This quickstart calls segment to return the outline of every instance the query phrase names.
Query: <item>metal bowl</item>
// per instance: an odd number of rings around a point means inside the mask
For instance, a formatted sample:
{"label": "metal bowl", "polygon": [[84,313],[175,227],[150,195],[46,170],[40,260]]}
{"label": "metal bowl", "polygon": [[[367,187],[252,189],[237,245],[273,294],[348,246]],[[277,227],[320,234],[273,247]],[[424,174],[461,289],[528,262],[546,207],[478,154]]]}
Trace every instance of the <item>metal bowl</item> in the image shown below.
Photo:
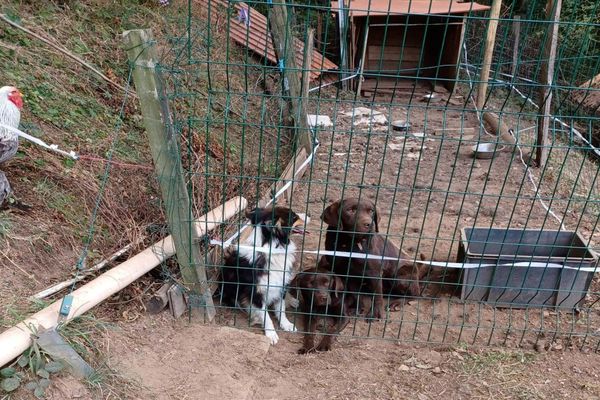
{"label": "metal bowl", "polygon": [[472,146],[472,150],[475,157],[479,159],[490,159],[494,157],[498,152],[502,151],[505,147],[504,145],[500,146],[495,143],[479,143],[479,144]]}

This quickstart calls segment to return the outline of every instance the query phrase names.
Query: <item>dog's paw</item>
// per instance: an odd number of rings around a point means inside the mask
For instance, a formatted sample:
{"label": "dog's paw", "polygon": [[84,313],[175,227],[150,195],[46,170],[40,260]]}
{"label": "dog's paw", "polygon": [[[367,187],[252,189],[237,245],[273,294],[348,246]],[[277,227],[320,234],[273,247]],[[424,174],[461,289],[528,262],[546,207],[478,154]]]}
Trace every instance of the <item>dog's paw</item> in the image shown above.
{"label": "dog's paw", "polygon": [[283,321],[280,323],[281,329],[287,332],[297,332],[297,329],[294,324],[288,321]]}
{"label": "dog's paw", "polygon": [[276,345],[279,340],[278,334],[273,330],[268,330],[270,331],[265,331],[265,335],[269,338],[271,345]]}
{"label": "dog's paw", "polygon": [[321,352],[330,351],[331,349],[331,343],[320,343],[317,347],[317,351]]}
{"label": "dog's paw", "polygon": [[296,298],[292,296],[289,296],[286,302],[288,303],[286,304],[295,309],[297,309],[300,303],[299,299]]}
{"label": "dog's paw", "polygon": [[385,312],[383,306],[379,307],[380,306],[376,306],[371,314],[371,318],[375,319],[376,320],[380,320],[384,318]]}

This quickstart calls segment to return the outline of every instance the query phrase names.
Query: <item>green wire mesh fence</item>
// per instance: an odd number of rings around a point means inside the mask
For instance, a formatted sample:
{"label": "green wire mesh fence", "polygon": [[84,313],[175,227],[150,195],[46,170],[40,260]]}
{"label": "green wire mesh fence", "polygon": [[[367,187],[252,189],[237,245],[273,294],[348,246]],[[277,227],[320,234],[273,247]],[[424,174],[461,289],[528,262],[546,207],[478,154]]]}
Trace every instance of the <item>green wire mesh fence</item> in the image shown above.
{"label": "green wire mesh fence", "polygon": [[[166,88],[161,100],[170,107],[172,129],[178,136],[186,184],[193,205],[189,216],[199,216],[238,195],[247,198],[251,208],[278,205],[312,217],[306,228],[312,234],[295,236],[296,271],[315,269],[325,249],[328,225],[319,217],[338,199],[355,199],[359,205],[374,204],[377,214],[367,225],[398,248],[374,246],[372,235],[360,236],[358,225],[342,227],[341,218],[329,230],[336,251],[376,253],[380,260],[348,259],[348,254],[328,254],[330,283],[342,277],[341,287],[329,289],[330,300],[341,292],[348,300],[349,325],[328,331],[330,335],[441,343],[475,343],[521,345],[564,339],[574,346],[598,348],[600,326],[596,253],[600,248],[599,120],[600,94],[600,1],[588,0],[564,2],[558,21],[548,19],[558,5],[534,0],[500,4],[498,18],[489,18],[495,7],[487,2],[452,2],[440,0],[353,0],[349,2],[307,2],[191,0],[178,11],[177,32],[165,42],[163,59],[156,68]],[[238,237],[253,243],[246,219],[242,216],[214,231],[201,244],[203,259],[220,321],[246,327],[256,321],[223,300],[221,267],[227,262],[228,245],[240,252]],[[372,281],[380,278],[332,269],[331,265],[363,264],[363,271],[389,264],[394,272],[383,272],[385,312],[378,321],[356,312],[362,307],[374,309]],[[316,303],[314,287],[303,294],[300,308],[288,307],[288,316],[301,334],[311,322],[302,316]],[[485,61],[490,25],[497,24],[487,77]],[[281,256],[271,250],[252,250],[255,259]],[[549,123],[546,141],[537,138],[544,115]],[[237,260],[238,276],[257,266]],[[553,26],[558,26],[555,56],[550,53]],[[475,156],[473,148],[486,143],[492,151]],[[547,149],[547,162],[535,165],[541,148]],[[297,296],[298,278],[284,289]],[[327,307],[312,307],[313,315],[329,313]],[[272,229],[277,219],[274,211],[265,229]],[[550,115],[542,113],[551,93]],[[484,80],[488,89],[477,98]],[[394,279],[400,289],[391,295]]]}

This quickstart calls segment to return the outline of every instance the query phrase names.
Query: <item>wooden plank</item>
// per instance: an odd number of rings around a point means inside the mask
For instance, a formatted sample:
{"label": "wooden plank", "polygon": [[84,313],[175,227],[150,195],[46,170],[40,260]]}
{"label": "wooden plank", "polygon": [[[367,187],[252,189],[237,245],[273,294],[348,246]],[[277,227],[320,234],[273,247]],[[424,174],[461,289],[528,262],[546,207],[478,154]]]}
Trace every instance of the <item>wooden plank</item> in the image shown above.
{"label": "wooden plank", "polygon": [[485,42],[484,58],[480,76],[480,80],[477,97],[477,109],[482,112],[486,97],[489,77],[491,66],[497,28],[499,20],[498,21],[502,0],[493,0],[492,4],[492,8],[490,13],[488,27]]}
{"label": "wooden plank", "polygon": [[507,146],[506,151],[510,150],[514,151],[516,146],[512,146],[516,143],[516,139],[511,135],[507,126],[505,122],[501,120],[501,117],[493,113],[488,112],[484,112],[483,117],[484,121],[488,123],[493,131],[500,138],[499,143]]}
{"label": "wooden plank", "polygon": [[420,48],[414,47],[389,46],[385,46],[382,54],[381,50],[383,46],[373,45],[368,46],[369,57],[375,59],[394,60],[398,61],[402,56],[402,60],[411,61],[419,61],[421,53]]}
{"label": "wooden plank", "polygon": [[553,21],[548,27],[542,58],[542,63],[540,83],[541,87],[539,95],[540,97],[540,115],[538,118],[538,130],[536,148],[536,160],[537,166],[543,168],[548,158],[548,132],[552,120],[551,116],[552,94],[558,36],[559,24],[558,24],[561,12],[562,0],[548,0],[546,11],[546,20]]}
{"label": "wooden plank", "polygon": [[[242,2],[231,3],[234,9],[234,15],[230,17],[228,25],[229,29],[229,36],[237,43],[248,48],[260,56],[265,57],[273,63],[277,63],[277,57],[268,27],[267,17],[255,9]],[[337,70],[337,65],[327,58],[322,56],[318,51],[314,50],[312,68],[315,72],[311,74],[311,79],[316,80],[323,70]],[[224,0],[193,0],[202,7],[209,7],[216,8],[224,14],[230,9],[230,3]],[[304,43],[298,39],[294,37],[293,44],[296,50],[295,59],[298,65],[303,61]],[[250,27],[243,22],[239,22],[235,14],[243,9],[247,9],[250,16]]]}
{"label": "wooden plank", "polygon": [[208,320],[212,320],[216,314],[206,276],[206,272],[200,255],[198,246],[194,244],[198,238],[193,222],[190,200],[183,176],[183,172],[177,139],[170,122],[171,118],[167,103],[159,100],[164,93],[160,80],[154,68],[158,60],[152,32],[148,30],[137,29],[124,32],[123,37],[124,46],[127,50],[129,60],[134,66],[132,75],[139,98],[143,119],[165,207],[165,210],[177,253],[177,259],[184,283],[193,294],[200,296],[205,307],[203,311]]}
{"label": "wooden plank", "polygon": [[363,83],[363,90],[370,90],[375,88],[380,89],[395,89],[393,88],[408,89],[413,88],[416,84],[414,79],[381,79],[367,78]]}
{"label": "wooden plank", "polygon": [[419,68],[425,68],[426,66],[423,62],[420,66],[417,61],[408,61],[400,63],[397,61],[385,61],[375,60],[369,59],[369,63],[364,68],[370,73],[397,74],[401,73],[403,75],[412,74],[416,74]]}

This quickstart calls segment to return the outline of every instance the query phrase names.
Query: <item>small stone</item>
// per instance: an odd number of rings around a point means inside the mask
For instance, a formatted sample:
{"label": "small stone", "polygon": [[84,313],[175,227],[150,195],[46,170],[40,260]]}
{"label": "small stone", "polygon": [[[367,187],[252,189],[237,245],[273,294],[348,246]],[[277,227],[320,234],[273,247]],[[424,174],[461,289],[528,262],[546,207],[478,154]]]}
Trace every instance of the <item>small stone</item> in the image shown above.
{"label": "small stone", "polygon": [[409,365],[413,365],[417,363],[418,360],[414,357],[411,357],[406,360],[405,359],[405,363]]}
{"label": "small stone", "polygon": [[439,365],[442,361],[442,356],[439,352],[432,350],[423,355],[423,360],[430,364],[437,365]]}
{"label": "small stone", "polygon": [[546,311],[543,311],[543,317],[544,317],[546,318],[550,316],[550,312]]}
{"label": "small stone", "polygon": [[436,367],[431,371],[435,374],[441,374],[442,372],[442,371],[440,367]]}
{"label": "small stone", "polygon": [[557,344],[553,346],[553,348],[554,350],[559,351],[563,349],[563,346],[561,344]]}
{"label": "small stone", "polygon": [[534,344],[534,350],[538,352],[544,352],[545,350],[545,342],[541,341],[539,341]]}
{"label": "small stone", "polygon": [[462,361],[464,361],[464,357],[457,352],[455,351],[453,351],[452,354],[453,356]]}
{"label": "small stone", "polygon": [[410,369],[407,365],[402,364],[398,369],[401,371],[407,372],[411,370]]}

